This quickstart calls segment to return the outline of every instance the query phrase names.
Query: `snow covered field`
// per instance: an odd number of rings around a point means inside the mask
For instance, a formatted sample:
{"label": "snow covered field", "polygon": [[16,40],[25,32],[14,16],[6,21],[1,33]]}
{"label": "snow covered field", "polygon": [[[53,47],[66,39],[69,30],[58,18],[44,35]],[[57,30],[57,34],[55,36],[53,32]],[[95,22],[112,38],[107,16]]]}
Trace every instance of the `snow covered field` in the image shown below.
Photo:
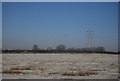
{"label": "snow covered field", "polygon": [[87,53],[81,54],[54,54],[50,53],[48,54],[3,54],[2,59],[2,66],[3,74],[2,78],[5,79],[117,79],[118,77],[118,55],[106,54],[91,54]]}

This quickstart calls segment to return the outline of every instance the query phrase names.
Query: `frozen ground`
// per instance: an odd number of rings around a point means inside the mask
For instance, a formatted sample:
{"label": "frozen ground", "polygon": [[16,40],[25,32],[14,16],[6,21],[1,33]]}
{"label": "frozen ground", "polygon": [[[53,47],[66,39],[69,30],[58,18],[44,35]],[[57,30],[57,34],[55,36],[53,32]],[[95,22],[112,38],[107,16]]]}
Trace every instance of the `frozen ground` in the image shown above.
{"label": "frozen ground", "polygon": [[3,54],[2,58],[3,58],[3,79],[117,79],[118,77],[118,55],[106,54],[69,54]]}

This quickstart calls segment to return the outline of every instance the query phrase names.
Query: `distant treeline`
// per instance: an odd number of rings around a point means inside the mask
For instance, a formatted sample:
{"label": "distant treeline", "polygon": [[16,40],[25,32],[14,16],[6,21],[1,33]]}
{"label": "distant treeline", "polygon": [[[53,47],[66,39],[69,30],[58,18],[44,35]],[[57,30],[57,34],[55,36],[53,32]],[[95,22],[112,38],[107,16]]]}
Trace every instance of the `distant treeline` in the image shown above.
{"label": "distant treeline", "polygon": [[52,47],[48,47],[47,49],[41,49],[36,45],[35,44],[32,48],[32,50],[19,50],[21,49],[10,50],[6,49],[2,50],[2,53],[6,54],[7,53],[104,53],[102,54],[106,53],[113,54],[118,54],[118,52],[113,52],[105,51],[105,48],[103,47],[99,47],[85,48],[66,48],[65,45],[61,44],[55,47],[57,48],[53,49]]}
{"label": "distant treeline", "polygon": [[106,54],[104,53],[113,54],[118,54],[118,52],[114,52],[104,51],[89,51],[85,50],[87,51],[75,50],[2,50],[3,55],[4,54],[11,53],[99,53]]}

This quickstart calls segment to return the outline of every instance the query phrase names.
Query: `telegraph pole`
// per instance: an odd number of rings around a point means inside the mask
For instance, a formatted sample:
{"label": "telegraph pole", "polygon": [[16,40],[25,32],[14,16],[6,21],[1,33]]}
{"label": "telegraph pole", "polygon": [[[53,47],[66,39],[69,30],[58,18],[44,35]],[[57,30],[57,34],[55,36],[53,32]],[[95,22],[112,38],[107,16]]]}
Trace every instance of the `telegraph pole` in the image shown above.
{"label": "telegraph pole", "polygon": [[87,35],[88,40],[87,44],[88,50],[93,51],[93,31],[89,30],[87,30],[88,36]]}

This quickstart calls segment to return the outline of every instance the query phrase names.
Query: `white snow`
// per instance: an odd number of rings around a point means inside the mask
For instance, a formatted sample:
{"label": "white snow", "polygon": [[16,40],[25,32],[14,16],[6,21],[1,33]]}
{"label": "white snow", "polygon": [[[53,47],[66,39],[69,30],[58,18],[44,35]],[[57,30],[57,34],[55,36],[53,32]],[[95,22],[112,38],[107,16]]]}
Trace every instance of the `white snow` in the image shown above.
{"label": "white snow", "polygon": [[[17,74],[9,74],[3,73],[3,79],[117,79],[118,77],[118,55],[108,54],[89,54],[91,53],[77,54],[57,54],[50,53],[48,54],[3,54],[2,56],[3,60],[2,61],[3,67],[3,71],[5,70],[9,70],[14,67],[26,67],[30,66],[34,68],[35,69],[29,70],[22,70],[23,73]],[[95,72],[99,73],[97,75],[81,76],[68,76],[62,75],[63,73],[68,72],[90,72]]]}

